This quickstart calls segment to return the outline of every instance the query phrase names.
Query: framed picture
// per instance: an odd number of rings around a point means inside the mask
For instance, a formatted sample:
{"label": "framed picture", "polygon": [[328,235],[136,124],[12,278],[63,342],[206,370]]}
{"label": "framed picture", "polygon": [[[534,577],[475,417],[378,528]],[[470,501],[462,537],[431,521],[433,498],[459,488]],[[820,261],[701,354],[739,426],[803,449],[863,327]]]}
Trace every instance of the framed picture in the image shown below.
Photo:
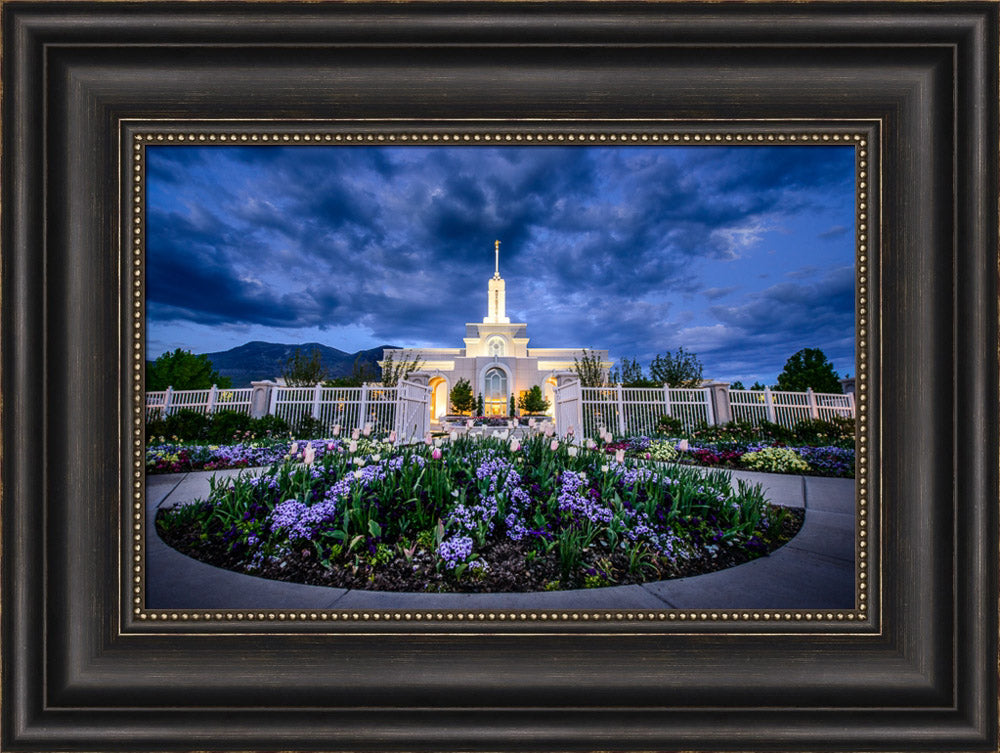
{"label": "framed picture", "polygon": [[[997,4],[486,4],[40,3],[3,4],[3,678],[2,743],[8,750],[510,749],[607,750],[997,750],[997,239]],[[374,564],[382,552],[418,552],[419,527],[388,533],[405,515],[348,523],[336,483],[417,488],[402,467],[433,468],[478,441],[537,482],[592,488],[574,514],[599,517],[622,473],[654,473],[633,437],[753,417],[779,424],[782,409],[812,420],[853,415],[856,479],[791,476],[768,491],[801,501],[798,542],[726,571],[668,570],[666,529],[639,525],[634,499],[616,510],[645,565],[621,563],[551,544],[559,575],[503,582],[486,535],[452,509],[426,526],[437,593],[413,593],[431,574],[383,588],[361,588],[351,577],[391,582]],[[757,305],[739,314],[783,330],[789,345],[818,337],[820,319],[849,324],[834,364],[855,376],[851,397],[783,390],[734,388],[732,380],[758,376],[702,349],[712,372],[692,385],[627,386],[611,356],[652,358],[665,339],[647,352],[614,352],[655,337],[622,312],[640,304],[653,320],[677,326],[655,302],[683,272],[679,250],[700,245],[734,257],[776,228],[715,221],[698,227],[664,196],[676,174],[714,190],[698,201],[718,212],[759,199],[731,176],[740,161],[744,181],[771,168],[795,190],[770,196],[787,217],[772,259],[745,262],[815,284],[793,327]],[[276,488],[324,468],[332,514],[297,539],[303,509],[276,498],[225,531],[248,552],[239,574],[187,556],[162,542],[199,541],[197,521],[171,519],[168,503],[214,492],[201,470],[169,480],[178,452],[147,429],[185,406],[292,423],[302,443],[273,444]],[[316,307],[316,321],[364,336],[346,354],[375,350],[380,380],[283,382],[256,374],[196,397],[148,382],[147,359],[223,327],[241,334]],[[416,225],[431,174],[449,207],[475,193],[475,179],[537,202],[532,215],[486,228],[473,262],[451,245],[407,257],[413,238],[386,224],[389,217]],[[665,243],[586,244],[578,215],[633,208]],[[558,302],[602,296],[597,330],[570,321],[564,332],[605,336],[610,344],[559,340]],[[731,269],[687,289],[726,305],[728,274],[766,305],[771,284]],[[421,283],[457,321],[458,343],[424,333],[447,328],[414,303]],[[739,528],[755,501],[716,490],[741,547],[763,530]],[[547,523],[509,508],[499,529],[544,537]],[[335,232],[302,209],[320,202],[336,209],[354,234]],[[832,267],[846,268],[846,307],[816,280]],[[500,180],[500,164],[529,166],[542,190]],[[544,244],[555,251],[555,273],[537,268]],[[310,581],[318,558],[341,580]],[[653,452],[689,452],[688,444],[663,439]],[[483,305],[456,303],[468,281]],[[372,549],[359,558],[344,550],[358,539]],[[438,486],[463,493],[455,479],[442,474]],[[376,210],[383,237],[369,245]]]}

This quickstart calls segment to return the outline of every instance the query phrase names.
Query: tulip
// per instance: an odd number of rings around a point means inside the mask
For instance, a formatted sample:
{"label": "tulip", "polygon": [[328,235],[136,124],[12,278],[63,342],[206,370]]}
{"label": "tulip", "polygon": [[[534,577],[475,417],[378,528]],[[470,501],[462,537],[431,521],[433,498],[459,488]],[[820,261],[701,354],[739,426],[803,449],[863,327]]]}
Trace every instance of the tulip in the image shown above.
{"label": "tulip", "polygon": [[348,449],[350,453],[354,453],[358,450],[358,445],[357,441],[352,439],[349,444]]}
{"label": "tulip", "polygon": [[680,451],[687,451],[689,448],[689,443],[687,439],[683,439],[677,444],[676,449]]}
{"label": "tulip", "polygon": [[298,444],[299,443],[295,442],[291,445],[289,452],[290,455],[296,455],[298,451]]}
{"label": "tulip", "polygon": [[615,452],[615,458],[618,463],[624,462],[625,456],[625,450],[620,449]]}
{"label": "tulip", "polygon": [[381,456],[380,454],[376,454],[371,457],[372,461],[377,463],[380,460]]}
{"label": "tulip", "polygon": [[512,438],[510,441],[510,448],[511,452],[517,452],[520,448],[520,444],[517,438]]}
{"label": "tulip", "polygon": [[592,439],[588,438],[585,443],[586,448],[590,450],[592,450],[596,448],[596,442]]}
{"label": "tulip", "polygon": [[442,441],[440,438],[436,438],[433,440],[433,444],[435,448],[440,448],[442,445]]}
{"label": "tulip", "polygon": [[356,428],[352,430],[352,432],[351,436],[353,440],[358,440],[360,437],[360,430]]}
{"label": "tulip", "polygon": [[315,459],[316,449],[311,445],[306,447],[303,453],[303,462],[307,465],[311,465]]}
{"label": "tulip", "polygon": [[389,434],[388,438],[388,442],[393,444],[396,442],[397,434],[395,430],[392,430]]}
{"label": "tulip", "polygon": [[533,428],[535,425],[535,419],[533,418],[529,418],[528,423],[529,428]]}
{"label": "tulip", "polygon": [[471,418],[466,421],[466,427],[468,428],[472,428],[474,424],[474,422]]}
{"label": "tulip", "polygon": [[429,431],[425,433],[424,440],[425,444],[429,446],[432,444],[432,438],[431,431],[430,433]]}
{"label": "tulip", "polygon": [[574,432],[574,428],[571,424],[567,430],[567,434],[572,435]]}
{"label": "tulip", "polygon": [[574,446],[572,446],[568,448],[568,453],[570,457],[576,457],[578,453],[578,448]]}
{"label": "tulip", "polygon": [[557,440],[553,439],[550,443],[550,449],[551,451],[555,451],[557,450],[559,446],[559,442]]}
{"label": "tulip", "polygon": [[601,468],[602,473],[607,473],[609,469],[609,467],[606,463],[605,465],[602,465]]}
{"label": "tulip", "polygon": [[457,438],[458,435],[456,431],[454,431],[454,430],[450,432],[449,437],[450,441],[454,442]]}
{"label": "tulip", "polygon": [[326,446],[327,451],[330,452],[334,451],[336,447],[336,443],[332,442],[328,442]]}
{"label": "tulip", "polygon": [[440,449],[435,447],[431,454],[432,459],[437,460],[441,459],[442,453]]}
{"label": "tulip", "polygon": [[372,431],[372,427],[370,423],[366,423],[364,427],[363,433],[365,437],[369,437],[370,436]]}
{"label": "tulip", "polygon": [[333,436],[338,438],[341,432],[341,426],[338,424],[333,427]]}
{"label": "tulip", "polygon": [[355,470],[353,475],[356,480],[360,480],[362,476],[362,472],[359,468],[359,470]]}

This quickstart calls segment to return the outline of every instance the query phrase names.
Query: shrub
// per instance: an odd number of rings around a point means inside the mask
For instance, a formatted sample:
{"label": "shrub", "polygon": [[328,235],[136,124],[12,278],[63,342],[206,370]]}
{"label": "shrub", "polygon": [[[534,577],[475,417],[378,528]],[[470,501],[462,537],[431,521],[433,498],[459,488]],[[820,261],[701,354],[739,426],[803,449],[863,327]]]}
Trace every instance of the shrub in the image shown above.
{"label": "shrub", "polygon": [[322,420],[314,419],[311,415],[305,414],[295,424],[293,432],[296,439],[307,439],[322,438],[328,433],[326,425]]}
{"label": "shrub", "polygon": [[658,420],[656,430],[658,434],[672,437],[681,436],[684,432],[684,424],[680,419],[667,415],[661,415]]}
{"label": "shrub", "polygon": [[249,415],[236,411],[226,410],[214,413],[206,425],[206,440],[212,443],[224,443],[233,440],[236,435],[249,431],[253,420]]}
{"label": "shrub", "polygon": [[798,454],[789,448],[773,447],[767,447],[757,451],[744,454],[741,459],[742,464],[752,470],[776,473],[793,473],[800,472],[804,473],[810,470],[808,463],[801,458]]}
{"label": "shrub", "polygon": [[267,415],[254,419],[250,431],[259,438],[263,438],[270,432],[271,436],[285,435],[290,431],[290,427],[287,421],[275,415]]}
{"label": "shrub", "polygon": [[796,443],[815,446],[830,446],[853,447],[855,439],[855,422],[853,418],[846,417],[835,417],[830,421],[814,419],[799,420],[792,428]]}
{"label": "shrub", "polygon": [[208,428],[209,418],[204,414],[191,410],[178,410],[165,418],[163,435],[167,437],[176,437],[181,440],[199,440],[204,439]]}

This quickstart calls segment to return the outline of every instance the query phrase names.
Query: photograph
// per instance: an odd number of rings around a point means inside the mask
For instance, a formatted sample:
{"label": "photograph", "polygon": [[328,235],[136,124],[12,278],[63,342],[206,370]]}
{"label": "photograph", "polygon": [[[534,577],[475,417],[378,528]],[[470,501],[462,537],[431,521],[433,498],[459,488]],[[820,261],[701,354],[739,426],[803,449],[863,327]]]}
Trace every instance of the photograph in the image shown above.
{"label": "photograph", "polygon": [[151,608],[274,607],[329,608],[495,605],[519,607],[804,608],[851,610],[856,607],[855,399],[858,172],[867,155],[862,136],[837,133],[778,144],[722,143],[591,144],[433,144],[258,144],[142,143],[145,258],[146,605]]}

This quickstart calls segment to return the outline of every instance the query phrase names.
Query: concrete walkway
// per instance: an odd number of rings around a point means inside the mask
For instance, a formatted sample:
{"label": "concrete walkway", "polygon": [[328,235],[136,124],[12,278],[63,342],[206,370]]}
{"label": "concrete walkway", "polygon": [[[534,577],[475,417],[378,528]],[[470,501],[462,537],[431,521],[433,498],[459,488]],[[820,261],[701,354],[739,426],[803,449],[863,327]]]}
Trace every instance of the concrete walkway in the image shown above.
{"label": "concrete walkway", "polygon": [[733,477],[761,484],[772,503],[806,509],[804,526],[792,541],[768,556],[735,567],[703,575],[644,584],[584,590],[499,594],[438,594],[379,592],[306,585],[269,580],[219,569],[183,555],[161,541],[152,524],[157,510],[208,496],[210,476],[235,476],[237,470],[149,476],[146,481],[147,522],[146,531],[146,609],[447,609],[709,609],[853,609],[855,604],[855,499],[853,479],[805,477],[733,471]]}

